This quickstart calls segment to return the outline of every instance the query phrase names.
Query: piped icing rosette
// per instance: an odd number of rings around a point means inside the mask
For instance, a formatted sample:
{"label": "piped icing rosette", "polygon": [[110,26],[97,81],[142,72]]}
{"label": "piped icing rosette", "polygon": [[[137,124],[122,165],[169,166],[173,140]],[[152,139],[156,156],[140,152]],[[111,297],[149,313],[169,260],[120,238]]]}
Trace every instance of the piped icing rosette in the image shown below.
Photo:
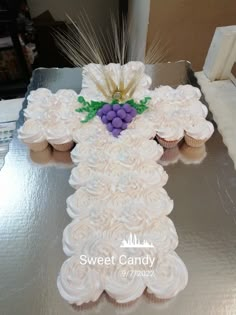
{"label": "piped icing rosette", "polygon": [[[186,286],[188,276],[186,268],[182,261],[173,250],[177,245],[177,238],[176,234],[171,238],[171,234],[168,228],[168,219],[165,219],[159,223],[161,227],[166,226],[159,234],[156,239],[159,249],[157,252],[155,248],[141,248],[123,247],[119,245],[121,235],[116,236],[117,229],[114,229],[112,233],[107,230],[95,238],[91,236],[84,240],[77,242],[81,233],[79,230],[82,226],[79,222],[72,223],[66,230],[63,241],[66,245],[66,249],[75,249],[69,254],[73,254],[72,259],[67,260],[63,265],[58,281],[59,290],[63,297],[71,303],[80,304],[81,296],[75,296],[80,293],[77,290],[76,295],[74,289],[80,290],[85,281],[90,289],[90,279],[95,280],[95,287],[92,291],[96,298],[100,295],[102,290],[104,290],[119,303],[125,303],[134,300],[140,296],[147,286],[149,292],[159,298],[166,299],[173,297]],[[141,236],[148,240],[152,231],[147,234],[143,230]],[[88,294],[86,289],[82,295],[84,303]],[[140,274],[135,274],[135,269],[139,269]],[[144,272],[153,272],[149,276]],[[96,300],[89,297],[92,301]],[[128,287],[129,291],[124,289]],[[155,235],[155,228],[153,232]],[[68,248],[68,241],[70,246]],[[135,260],[135,267],[133,263]]]}
{"label": "piped icing rosette", "polygon": [[110,143],[110,142],[114,141],[114,140],[101,122],[100,122],[98,117],[94,117],[93,120],[89,121],[86,123],[82,123],[80,129],[75,131],[73,135],[74,141],[77,143],[82,143],[86,142],[88,144],[93,144],[93,145],[97,143],[97,141]]}
{"label": "piped icing rosette", "polygon": [[53,124],[46,129],[47,138],[49,143],[57,150],[62,151],[67,151],[71,149],[73,147],[74,143],[72,137],[70,128],[67,124],[60,122]]}
{"label": "piped icing rosette", "polygon": [[[151,100],[149,103],[149,108],[143,115],[144,117],[152,122],[157,132],[157,137],[160,144],[166,148],[171,148],[177,145],[182,136],[183,138],[183,133],[189,125],[189,121],[197,119],[198,121],[205,120],[208,113],[207,107],[200,102],[201,93],[199,89],[189,85],[181,85],[176,89],[165,86],[158,88],[151,92]],[[186,138],[188,143],[192,142],[187,136]],[[173,128],[169,128],[171,124]],[[194,146],[193,142],[191,146]]]}
{"label": "piped icing rosette", "polygon": [[30,149],[37,152],[37,151],[41,151],[45,150],[48,145],[48,143],[46,139],[46,135],[43,127],[40,121],[32,119],[28,119],[24,124],[19,130],[18,132],[18,136],[24,143],[28,145]]}
{"label": "piped icing rosette", "polygon": [[79,305],[92,301],[96,301],[104,290],[114,299],[119,303],[126,303],[134,300],[141,296],[147,286],[148,293],[154,294],[157,298],[164,299],[168,299],[174,297],[186,286],[188,278],[187,269],[182,261],[175,252],[172,251],[159,257],[152,257],[154,264],[154,273],[148,277],[145,273],[148,267],[141,265],[139,267],[141,271],[139,275],[135,273],[134,267],[130,264],[125,264],[120,260],[116,250],[111,242],[107,240],[93,242],[86,242],[82,247],[82,251],[88,257],[98,257],[102,258],[109,257],[113,257],[114,264],[107,265],[103,264],[85,265],[81,263],[81,258],[77,255],[73,256],[63,263],[57,282],[58,288],[62,296],[71,304]]}
{"label": "piped icing rosette", "polygon": [[163,122],[156,128],[157,138],[159,142],[163,147],[167,148],[171,148],[176,146],[182,139],[184,136],[184,132],[183,128],[177,121],[173,120],[163,120]]}
{"label": "piped icing rosette", "polygon": [[[63,250],[67,256],[71,256],[77,254],[78,256],[82,255],[95,256],[100,256],[104,250],[103,248],[102,252],[97,253],[98,249],[94,248],[94,242],[100,245],[100,250],[104,246],[108,246],[112,248],[112,252],[107,254],[107,256],[118,255],[119,247],[119,242],[116,238],[115,232],[111,238],[113,232],[108,229],[111,228],[112,230],[113,222],[107,223],[103,219],[102,223],[99,227],[98,221],[92,221],[90,225],[89,218],[87,218],[81,221],[77,219],[73,220],[65,229],[63,233]],[[92,235],[92,229],[96,232]]]}
{"label": "piped icing rosette", "polygon": [[25,120],[37,120],[41,125],[48,142],[54,146],[54,148],[60,151],[69,151],[73,144],[73,138],[72,136],[75,130],[80,129],[81,125],[80,121],[84,116],[84,114],[76,112],[76,110],[79,106],[77,101],[78,97],[75,91],[71,90],[59,90],[54,94],[46,88],[40,88],[31,92],[27,98],[28,102],[28,106],[24,111]]}
{"label": "piped icing rosette", "polygon": [[93,211],[97,212],[101,215],[105,208],[112,209],[117,220],[123,215],[128,215],[132,212],[135,217],[135,210],[131,210],[139,208],[142,212],[147,213],[152,217],[157,218],[161,216],[170,214],[173,209],[173,202],[168,195],[164,189],[159,187],[152,186],[145,190],[143,194],[136,197],[136,199],[130,194],[114,194],[111,196],[107,194],[103,195],[95,195],[90,193],[86,187],[81,187],[72,195],[67,199],[67,211],[68,215],[72,218],[79,218],[81,219],[90,216]]}
{"label": "piped icing rosette", "polygon": [[60,273],[57,280],[57,286],[59,291],[63,298],[71,304],[81,305],[81,304],[90,302],[91,301],[96,301],[102,293],[104,289],[102,280],[100,274],[95,269],[91,269],[88,265],[81,265],[78,257],[74,256],[64,262],[61,268]]}
{"label": "piped icing rosette", "polygon": [[71,121],[72,117],[76,116],[79,117],[79,114],[75,112],[75,109],[79,107],[77,99],[78,97],[75,91],[71,90],[59,90],[54,94],[49,90],[44,88],[40,88],[34,91],[31,91],[30,95],[27,97],[28,105],[24,112],[26,118],[32,118],[36,119],[36,118],[40,119],[43,123],[47,123],[47,119],[50,118],[50,113],[54,112],[56,114],[60,117],[62,121]]}
{"label": "piped icing rosette", "polygon": [[144,111],[143,115],[138,116],[130,123],[129,128],[123,131],[120,136],[120,141],[133,141],[137,139],[153,139],[155,136],[155,126],[151,120],[147,119],[146,118],[145,113]]}
{"label": "piped icing rosette", "polygon": [[[120,199],[129,197],[132,198],[139,198],[140,195],[144,195],[146,193],[152,192],[156,190],[161,189],[161,185],[157,184],[151,185],[147,182],[144,182],[145,176],[144,179],[140,176],[132,172],[132,175],[126,174],[124,176],[120,176],[115,178],[106,176],[96,177],[92,180],[86,183],[82,188],[86,189],[88,193],[99,198],[103,199],[107,199],[111,198],[115,200],[120,197]],[[161,179],[158,174],[158,180]]]}
{"label": "piped icing rosette", "polygon": [[148,185],[153,185],[163,187],[166,183],[168,178],[167,174],[161,166],[154,163],[139,163],[140,167],[136,170],[133,168],[126,168],[121,166],[117,170],[116,168],[110,172],[103,172],[108,169],[105,161],[104,164],[104,170],[100,171],[91,167],[85,162],[80,164],[73,169],[69,181],[70,185],[74,188],[77,189],[82,186],[85,186],[90,183],[97,180],[110,182],[111,185],[116,185],[123,180],[129,179],[134,182],[135,181],[139,182],[142,181]]}
{"label": "piped icing rosette", "polygon": [[212,123],[202,118],[196,117],[197,118],[192,118],[186,126],[185,131],[185,140],[188,145],[192,147],[199,147],[201,146],[210,138],[214,131],[214,128]]}
{"label": "piped icing rosette", "polygon": [[[172,221],[165,216],[158,218],[153,217],[150,221],[150,214],[146,211],[142,209],[135,209],[132,215],[125,216],[119,220],[113,214],[112,209],[105,208],[102,214],[96,215],[96,212],[89,217],[91,218],[77,219],[73,220],[65,229],[63,233],[63,250],[67,256],[84,254],[81,252],[81,245],[85,242],[91,242],[97,239],[108,239],[119,248],[122,241],[130,235],[130,233],[134,233],[138,239],[150,241],[153,245],[152,252],[153,255],[161,255],[171,250],[175,250],[178,244],[178,237]],[[125,252],[126,254],[130,254],[132,252]],[[130,226],[131,219],[133,224]],[[136,211],[137,215],[135,218],[135,212]],[[87,245],[83,245],[85,249]]]}
{"label": "piped icing rosette", "polygon": [[105,279],[105,290],[116,302],[121,303],[127,303],[135,300],[141,296],[144,291],[146,286],[142,277],[137,276],[132,272],[134,267],[131,265],[127,265],[117,264],[113,270],[113,272],[108,275]]}
{"label": "piped icing rosette", "polygon": [[199,100],[201,97],[201,92],[198,88],[191,85],[179,85],[176,90],[176,91],[178,95],[179,99],[183,100]]}
{"label": "piped icing rosette", "polygon": [[186,287],[188,280],[188,273],[185,265],[183,262],[175,252],[171,252],[160,256],[158,260],[152,277],[145,277],[144,280],[146,285],[148,289],[147,288],[148,293],[154,294],[157,298],[162,299],[169,299],[175,296]]}
{"label": "piped icing rosette", "polygon": [[[94,169],[104,171],[105,167],[109,173],[116,174],[116,170],[119,175],[120,171],[126,167],[132,169],[136,169],[136,166],[142,167],[143,164],[149,162],[158,161],[161,157],[163,153],[162,147],[158,145],[155,141],[150,141],[133,139],[133,140],[130,139],[126,141],[125,140],[123,146],[121,140],[113,143],[101,142],[99,141],[93,145],[93,155],[91,155],[91,151],[90,144],[84,142],[78,143],[72,152],[72,159],[75,164],[83,163]],[[117,165],[112,162],[115,160]]]}

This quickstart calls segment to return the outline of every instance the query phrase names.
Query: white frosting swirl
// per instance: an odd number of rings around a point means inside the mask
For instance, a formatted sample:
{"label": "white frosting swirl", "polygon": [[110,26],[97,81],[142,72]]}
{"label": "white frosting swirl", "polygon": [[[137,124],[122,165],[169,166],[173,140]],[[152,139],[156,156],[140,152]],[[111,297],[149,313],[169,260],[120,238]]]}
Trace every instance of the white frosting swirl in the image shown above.
{"label": "white frosting swirl", "polygon": [[163,121],[163,123],[159,125],[156,129],[157,134],[159,137],[164,139],[168,141],[173,141],[182,139],[184,135],[184,131],[182,126],[175,121],[171,121],[170,120],[166,121]]}
{"label": "white frosting swirl", "polygon": [[137,277],[131,272],[134,267],[131,265],[125,265],[117,264],[116,267],[111,274],[108,275],[105,279],[105,291],[113,298],[119,303],[127,303],[136,299],[142,294],[145,289],[145,285],[142,277]]}
{"label": "white frosting swirl", "polygon": [[76,253],[76,249],[79,245],[79,244],[87,239],[93,232],[96,239],[98,231],[95,231],[95,234],[94,231],[93,227],[91,224],[89,219],[87,218],[86,218],[82,220],[78,219],[73,220],[70,224],[65,227],[63,234],[63,247],[64,253],[68,256],[74,255]]}
{"label": "white frosting swirl", "polygon": [[207,140],[210,138],[214,131],[214,128],[212,123],[208,121],[203,118],[191,118],[193,119],[189,120],[189,124],[187,125],[185,130],[186,130],[187,135],[195,139],[203,140]]}
{"label": "white frosting swirl", "polygon": [[71,152],[71,158],[73,163],[77,165],[77,163],[78,165],[80,161],[79,158],[80,149],[79,147],[77,143]]}
{"label": "white frosting swirl", "polygon": [[73,168],[69,179],[69,183],[74,189],[78,189],[80,187],[85,185],[96,177],[97,173],[92,170],[88,165],[82,165],[82,168],[80,164],[78,167]]}
{"label": "white frosting swirl", "polygon": [[24,116],[26,119],[30,119],[41,120],[39,121],[44,122],[45,112],[45,108],[41,107],[41,104],[39,103],[29,103],[26,109],[24,109]]}
{"label": "white frosting swirl", "polygon": [[192,99],[199,100],[201,96],[201,92],[198,88],[194,87],[191,85],[179,85],[176,90],[177,93],[181,100],[184,99],[188,100],[187,99],[191,100]]}
{"label": "white frosting swirl", "polygon": [[157,161],[160,159],[163,154],[163,148],[159,145],[158,145],[156,141],[152,140],[148,141],[143,141],[140,145],[136,147],[137,151],[137,155],[140,155],[144,161],[150,160]]}
{"label": "white frosting swirl", "polygon": [[74,103],[76,100],[77,106],[78,107],[79,107],[78,104],[78,100],[77,102],[78,97],[77,93],[73,90],[69,89],[60,89],[55,93],[56,97],[62,101],[62,102],[70,105]]}
{"label": "white frosting swirl", "polygon": [[78,143],[83,142],[84,142],[95,145],[98,140],[102,139],[102,141],[110,141],[112,138],[111,134],[106,130],[106,128],[98,117],[94,117],[93,119],[85,123],[81,123],[81,128],[73,134],[74,141]]}
{"label": "white frosting swirl", "polygon": [[122,132],[120,136],[120,140],[125,142],[140,139],[150,139],[154,138],[155,134],[155,128],[152,122],[144,118],[146,117],[141,115],[135,118],[131,123],[127,129],[123,131]]}
{"label": "white frosting swirl", "polygon": [[86,303],[97,300],[103,291],[103,285],[100,274],[96,270],[92,269],[87,265],[81,265],[79,257],[73,256],[64,262],[61,268],[59,276],[57,280],[57,286],[60,293],[63,298],[71,304],[82,305],[80,304]]}
{"label": "white frosting swirl", "polygon": [[51,103],[49,102],[51,95],[52,97],[52,93],[49,89],[43,88],[39,88],[36,90],[31,91],[27,99],[29,103],[35,103],[40,104],[40,106],[44,107],[49,105]]}
{"label": "white frosting swirl", "polygon": [[46,132],[49,143],[54,144],[63,144],[72,141],[72,137],[69,127],[62,123],[56,123],[50,127],[47,128]]}
{"label": "white frosting swirl", "polygon": [[95,257],[103,257],[101,258],[105,259],[108,257],[113,257],[113,263],[107,264],[103,263],[101,264],[98,262],[93,263],[92,268],[99,272],[101,275],[102,281],[104,284],[105,280],[106,276],[107,276],[112,273],[113,270],[116,264],[119,259],[120,254],[121,254],[119,245],[121,245],[119,241],[115,239],[111,239],[107,236],[109,235],[105,233],[104,234],[101,238],[96,238],[96,239],[92,236],[84,242],[82,242],[79,251],[81,255],[86,255],[86,257],[94,258]]}
{"label": "white frosting swirl", "polygon": [[145,230],[141,231],[140,230],[141,235],[141,239],[144,239],[152,242],[155,248],[155,252],[159,254],[157,255],[159,256],[170,251],[171,250],[175,250],[178,245],[178,238],[176,230],[172,220],[165,216],[162,217],[154,220],[149,224]]}
{"label": "white frosting swirl", "polygon": [[18,133],[18,137],[24,141],[26,143],[38,143],[43,142],[46,138],[43,128],[41,124],[38,120],[28,119],[24,124],[19,130]]}
{"label": "white frosting swirl", "polygon": [[[99,202],[99,199],[95,196],[89,193],[85,187],[81,187],[81,188],[77,190],[74,194],[67,198],[67,212],[70,217],[73,218],[79,217],[81,219],[88,217],[93,210],[96,209],[100,210],[101,208],[101,202]],[[107,200],[104,201],[107,202]]]}
{"label": "white frosting swirl", "polygon": [[178,116],[182,116],[182,117],[186,116],[185,120],[189,115],[193,116],[197,116],[205,118],[207,116],[208,110],[206,106],[202,104],[199,100],[184,100],[184,101],[180,103],[178,107],[179,107],[177,114]]}
{"label": "white frosting swirl", "polygon": [[100,215],[104,211],[107,209],[112,209],[114,218],[118,222],[127,222],[128,226],[132,217],[136,220],[135,216],[136,216],[136,209],[141,209],[137,211],[140,214],[142,219],[146,222],[152,222],[152,220],[157,219],[161,216],[169,214],[173,208],[173,201],[168,196],[165,190],[153,186],[153,187],[145,191],[144,195],[139,196],[134,200],[131,194],[122,194],[116,193],[111,196],[110,194],[106,196],[95,196],[89,193],[85,187],[82,187],[67,199],[67,212],[71,218],[80,218],[81,220],[88,217],[92,214]]}
{"label": "white frosting swirl", "polygon": [[141,202],[147,205],[147,208],[150,208],[152,204],[153,208],[157,213],[157,215],[166,215],[170,214],[173,209],[173,202],[168,195],[166,191],[162,188],[157,189],[152,186],[148,190],[147,188],[143,194],[144,195],[139,196],[140,202]]}
{"label": "white frosting swirl", "polygon": [[177,295],[180,291],[184,289],[187,284],[188,278],[188,273],[186,267],[183,262],[175,252],[169,252],[168,254],[162,255],[158,258],[158,262],[154,274],[154,276],[150,277],[145,277],[145,284],[147,285],[149,293],[153,293],[157,298],[164,299],[168,299],[173,297]]}
{"label": "white frosting swirl", "polygon": [[160,87],[155,89],[152,94],[153,101],[155,100],[157,102],[165,101],[169,101],[176,100],[176,90],[172,88],[169,86],[160,86]]}

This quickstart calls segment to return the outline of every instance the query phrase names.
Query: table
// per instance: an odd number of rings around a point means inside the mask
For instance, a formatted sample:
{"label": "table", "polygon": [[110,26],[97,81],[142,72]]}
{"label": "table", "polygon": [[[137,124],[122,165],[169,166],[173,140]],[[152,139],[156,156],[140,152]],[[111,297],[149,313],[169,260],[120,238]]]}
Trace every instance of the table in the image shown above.
{"label": "table", "polygon": [[[4,167],[0,173],[0,315],[58,315],[85,314],[162,314],[175,315],[236,314],[236,173],[221,136],[217,130],[207,144],[207,156],[200,165],[186,165],[180,162],[164,167],[170,177],[165,187],[168,193],[174,200],[174,209],[170,216],[174,223],[179,237],[177,252],[186,264],[189,272],[189,282],[185,290],[174,299],[163,302],[150,300],[144,294],[137,302],[127,306],[118,306],[107,299],[105,293],[97,303],[79,308],[71,306],[60,297],[56,285],[56,279],[62,263],[66,258],[62,250],[62,232],[70,220],[66,212],[66,198],[75,191],[68,184],[71,167],[39,165],[30,160],[28,149],[14,136]],[[58,88],[72,88],[79,92],[81,85],[81,69],[39,69],[34,72],[28,91],[40,87],[46,87],[55,92]],[[154,84],[170,82],[174,86],[179,82],[197,84],[188,64],[184,62],[148,68],[154,77]],[[17,126],[23,123],[22,111]]]}

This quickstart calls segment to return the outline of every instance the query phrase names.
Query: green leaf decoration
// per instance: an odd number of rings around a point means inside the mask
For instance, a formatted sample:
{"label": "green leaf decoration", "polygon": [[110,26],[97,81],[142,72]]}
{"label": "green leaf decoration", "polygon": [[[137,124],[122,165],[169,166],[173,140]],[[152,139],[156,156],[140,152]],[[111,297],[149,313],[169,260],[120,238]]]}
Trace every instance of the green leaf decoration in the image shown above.
{"label": "green leaf decoration", "polygon": [[119,102],[119,100],[115,99],[113,99],[111,103],[112,104],[118,104]]}
{"label": "green leaf decoration", "polygon": [[[88,113],[85,119],[80,122],[85,123],[89,121],[96,116],[97,111],[101,108],[102,108],[104,104],[107,104],[107,102],[99,101],[93,101],[93,100],[89,102],[86,101],[83,96],[79,96],[78,98],[78,102],[82,104],[82,107],[81,107],[75,110],[78,112],[86,112]],[[146,97],[139,102],[141,103],[134,103],[136,102],[132,99],[131,99],[125,102],[129,104],[136,109],[138,114],[142,114],[148,108],[147,104],[151,97]],[[111,104],[115,104],[119,103],[118,100],[113,99]],[[121,106],[125,104],[120,104]]]}
{"label": "green leaf decoration", "polygon": [[87,122],[96,116],[97,111],[105,104],[106,104],[106,102],[92,101],[90,103],[85,100],[83,96],[79,96],[78,99],[79,103],[83,104],[81,105],[83,106],[75,110],[78,112],[87,112],[88,114],[85,119],[80,122],[85,123]]}

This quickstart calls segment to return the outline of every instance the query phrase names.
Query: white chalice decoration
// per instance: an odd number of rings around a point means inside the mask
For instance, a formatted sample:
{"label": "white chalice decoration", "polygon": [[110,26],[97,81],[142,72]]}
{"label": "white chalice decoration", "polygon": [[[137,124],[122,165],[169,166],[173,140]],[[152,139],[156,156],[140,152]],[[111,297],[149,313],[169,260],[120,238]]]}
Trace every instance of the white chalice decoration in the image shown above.
{"label": "white chalice decoration", "polygon": [[148,108],[147,105],[151,98],[148,89],[151,84],[151,78],[144,73],[145,67],[143,63],[139,62],[130,62],[124,65],[116,64],[103,65],[95,64],[90,64],[84,67],[83,74],[83,80],[82,91],[78,99],[82,106],[76,111],[88,113],[83,122],[87,122],[97,115],[101,118],[102,123],[105,124],[107,129],[114,137],[118,137],[122,131],[127,129],[129,125],[137,115],[141,114]]}

